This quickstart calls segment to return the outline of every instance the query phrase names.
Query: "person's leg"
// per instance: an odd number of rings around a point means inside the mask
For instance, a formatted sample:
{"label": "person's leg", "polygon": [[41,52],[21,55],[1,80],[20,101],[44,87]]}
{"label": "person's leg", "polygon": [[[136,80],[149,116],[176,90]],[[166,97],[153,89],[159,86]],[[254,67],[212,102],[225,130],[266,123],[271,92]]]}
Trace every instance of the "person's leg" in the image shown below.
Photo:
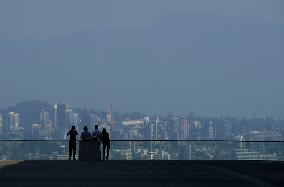
{"label": "person's leg", "polygon": [[103,161],[105,158],[105,154],[106,144],[103,144]]}
{"label": "person's leg", "polygon": [[108,144],[107,147],[107,153],[106,160],[108,160],[109,156],[110,144]]}
{"label": "person's leg", "polygon": [[74,142],[73,145],[73,159],[76,160],[75,155],[76,157],[76,142]]}
{"label": "person's leg", "polygon": [[72,144],[69,140],[69,161],[71,159],[72,153]]}
{"label": "person's leg", "polygon": [[99,158],[97,159],[101,160],[101,143],[99,143]]}

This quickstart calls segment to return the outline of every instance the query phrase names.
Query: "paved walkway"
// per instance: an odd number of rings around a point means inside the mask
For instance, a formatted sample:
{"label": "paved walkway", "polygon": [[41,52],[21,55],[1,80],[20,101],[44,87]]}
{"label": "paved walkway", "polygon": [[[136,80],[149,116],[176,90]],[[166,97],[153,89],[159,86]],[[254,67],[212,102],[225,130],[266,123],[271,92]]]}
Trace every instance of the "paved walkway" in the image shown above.
{"label": "paved walkway", "polygon": [[238,186],[244,187],[249,186],[284,186],[284,162],[248,161],[105,161],[93,162],[71,161],[0,161],[0,187],[9,186],[58,186],[62,187],[66,186],[70,187],[75,186],[166,186],[229,186],[231,187]]}

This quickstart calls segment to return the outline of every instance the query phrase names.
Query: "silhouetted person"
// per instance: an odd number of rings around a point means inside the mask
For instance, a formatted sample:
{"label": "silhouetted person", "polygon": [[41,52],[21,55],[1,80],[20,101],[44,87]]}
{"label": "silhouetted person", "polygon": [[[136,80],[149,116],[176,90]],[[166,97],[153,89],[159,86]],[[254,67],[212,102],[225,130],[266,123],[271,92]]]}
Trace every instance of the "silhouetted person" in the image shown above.
{"label": "silhouetted person", "polygon": [[100,146],[102,138],[102,134],[98,129],[98,125],[95,125],[95,129],[92,134],[92,136],[99,144]]}
{"label": "silhouetted person", "polygon": [[101,146],[102,134],[98,129],[98,125],[95,125],[95,129],[92,134],[92,136],[96,142],[98,146],[98,150],[97,150],[99,155],[99,159],[101,159]]}
{"label": "silhouetted person", "polygon": [[[103,128],[102,132],[102,136],[103,152],[103,160],[106,160],[104,159],[108,160],[109,156],[110,144],[109,132],[108,134],[105,128]],[[105,158],[105,155],[105,149],[107,149],[107,154]]]}
{"label": "silhouetted person", "polygon": [[76,137],[78,134],[75,128],[75,126],[72,126],[71,130],[67,133],[67,137],[68,136],[70,135],[69,146],[69,160],[71,160],[72,152],[73,154],[73,160],[76,160],[75,156],[76,154]]}
{"label": "silhouetted person", "polygon": [[81,133],[81,140],[89,140],[87,139],[91,138],[91,134],[92,133],[88,132],[88,127],[86,126],[84,126],[83,130],[84,128],[84,132]]}

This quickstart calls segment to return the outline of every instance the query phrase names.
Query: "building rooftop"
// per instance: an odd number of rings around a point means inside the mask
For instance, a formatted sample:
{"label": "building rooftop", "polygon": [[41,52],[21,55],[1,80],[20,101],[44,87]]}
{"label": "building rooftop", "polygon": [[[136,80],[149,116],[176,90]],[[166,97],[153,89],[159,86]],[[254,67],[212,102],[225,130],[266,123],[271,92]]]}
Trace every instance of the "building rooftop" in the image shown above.
{"label": "building rooftop", "polygon": [[62,187],[67,186],[155,186],[231,186],[229,187],[238,186],[283,186],[284,182],[284,162],[268,161],[0,161],[0,186],[58,186]]}

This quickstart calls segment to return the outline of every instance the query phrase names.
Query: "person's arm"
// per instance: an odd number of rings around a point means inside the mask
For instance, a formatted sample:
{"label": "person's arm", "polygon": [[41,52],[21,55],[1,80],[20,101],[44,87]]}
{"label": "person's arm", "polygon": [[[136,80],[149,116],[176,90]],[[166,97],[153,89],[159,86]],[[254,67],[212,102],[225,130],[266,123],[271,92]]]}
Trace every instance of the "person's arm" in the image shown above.
{"label": "person's arm", "polygon": [[78,135],[78,133],[75,129],[75,134]]}
{"label": "person's arm", "polygon": [[70,130],[67,134],[68,137],[70,134]]}

